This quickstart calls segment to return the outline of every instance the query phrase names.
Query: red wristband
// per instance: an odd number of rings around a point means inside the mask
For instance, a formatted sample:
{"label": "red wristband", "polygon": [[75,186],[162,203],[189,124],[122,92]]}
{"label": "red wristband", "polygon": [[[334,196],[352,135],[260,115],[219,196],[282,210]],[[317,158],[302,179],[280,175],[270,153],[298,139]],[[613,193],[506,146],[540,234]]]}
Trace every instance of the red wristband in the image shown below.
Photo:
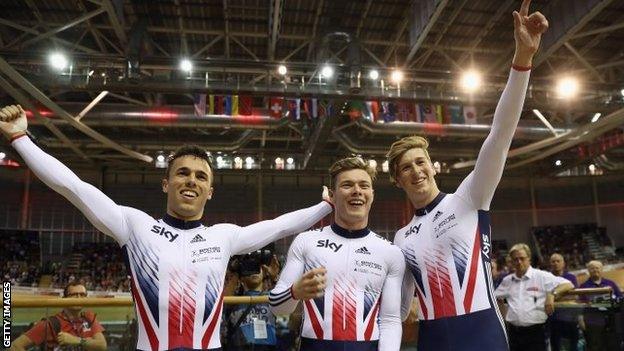
{"label": "red wristband", "polygon": [[531,66],[525,67],[526,66],[521,66],[513,64],[512,63],[512,67],[514,70],[521,71],[529,71],[533,68]]}
{"label": "red wristband", "polygon": [[26,136],[26,134],[24,133],[19,133],[16,135],[11,137],[10,139],[10,143],[11,143],[16,140],[24,136]]}

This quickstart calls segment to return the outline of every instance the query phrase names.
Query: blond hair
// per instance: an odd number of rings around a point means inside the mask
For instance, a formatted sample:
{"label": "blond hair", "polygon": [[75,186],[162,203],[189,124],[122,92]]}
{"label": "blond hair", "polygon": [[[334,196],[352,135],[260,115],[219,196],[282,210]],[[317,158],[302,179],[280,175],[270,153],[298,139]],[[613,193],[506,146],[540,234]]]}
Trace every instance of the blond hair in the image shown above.
{"label": "blond hair", "polygon": [[427,150],[428,150],[429,143],[426,138],[419,136],[408,136],[410,137],[405,137],[393,143],[386,155],[389,167],[390,180],[393,184],[397,184],[396,175],[399,161],[405,153],[411,149],[417,148],[422,149],[427,159],[431,162],[431,160]]}
{"label": "blond hair", "polygon": [[531,258],[531,251],[528,245],[524,243],[520,243],[513,245],[509,251],[509,256],[511,257],[512,254],[517,251],[524,250],[530,260]]}
{"label": "blond hair", "polygon": [[373,182],[376,178],[377,172],[375,168],[372,167],[361,158],[359,157],[348,157],[339,160],[334,163],[329,169],[330,177],[330,188],[334,189],[336,185],[336,179],[339,174],[343,172],[355,169],[360,169],[365,171],[370,177]]}
{"label": "blond hair", "polygon": [[601,261],[595,260],[591,260],[593,261],[590,261],[586,264],[586,268],[592,268],[590,267],[595,266],[601,269],[603,268],[603,265]]}

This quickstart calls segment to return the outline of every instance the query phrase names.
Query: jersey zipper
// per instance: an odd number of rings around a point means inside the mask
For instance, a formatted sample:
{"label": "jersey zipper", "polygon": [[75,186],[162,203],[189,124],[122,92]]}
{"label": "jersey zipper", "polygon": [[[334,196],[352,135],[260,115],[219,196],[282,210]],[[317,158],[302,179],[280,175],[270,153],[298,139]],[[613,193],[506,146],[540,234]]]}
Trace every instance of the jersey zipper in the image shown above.
{"label": "jersey zipper", "polygon": [[[188,264],[187,259],[188,255],[187,254],[188,248],[187,250],[186,235],[182,241],[183,245],[183,252],[182,259],[184,264],[183,265],[183,276],[186,276],[188,268]],[[179,333],[181,336],[182,332],[183,318],[184,304],[185,288],[184,284],[182,284],[181,305],[180,309],[179,328]]]}
{"label": "jersey zipper", "polygon": [[[342,313],[343,331],[346,330],[346,290],[342,295]],[[351,253],[351,249],[349,245],[349,244],[348,240],[345,244],[347,251],[347,255],[346,268],[350,270],[349,266]]]}

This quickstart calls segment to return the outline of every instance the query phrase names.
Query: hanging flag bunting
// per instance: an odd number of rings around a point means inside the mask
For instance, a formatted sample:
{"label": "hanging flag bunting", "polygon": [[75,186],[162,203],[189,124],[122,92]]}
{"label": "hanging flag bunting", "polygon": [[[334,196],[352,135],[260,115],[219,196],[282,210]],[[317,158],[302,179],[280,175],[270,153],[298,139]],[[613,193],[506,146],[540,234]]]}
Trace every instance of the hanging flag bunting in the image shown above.
{"label": "hanging flag bunting", "polygon": [[464,114],[465,124],[476,124],[477,122],[477,114],[476,107],[474,106],[464,106],[463,111],[464,109]]}
{"label": "hanging flag bunting", "polygon": [[213,115],[215,114],[215,96],[213,95],[209,95],[208,100],[208,104],[207,102],[208,108],[208,114]]}
{"label": "hanging flag bunting", "polygon": [[300,120],[301,117],[300,112],[300,99],[296,98],[298,99],[289,99],[287,104],[288,108],[288,117],[292,120]]}
{"label": "hanging flag bunting", "polygon": [[241,115],[252,115],[253,109],[253,98],[250,96],[244,95],[242,95],[238,97],[238,113]]}
{"label": "hanging flag bunting", "polygon": [[438,123],[438,122],[435,105],[427,104],[422,104],[421,106],[420,104],[421,119],[423,123]]}
{"label": "hanging flag bunting", "polygon": [[277,119],[282,118],[283,102],[283,98],[281,97],[271,97],[270,99],[269,108],[269,112],[270,116]]}
{"label": "hanging flag bunting", "polygon": [[392,122],[396,120],[396,106],[393,102],[389,102],[385,101],[381,103],[382,116],[384,123],[387,123]]}
{"label": "hanging flag bunting", "polygon": [[450,114],[450,122],[453,124],[464,124],[464,117],[462,107],[461,105],[451,105],[447,106],[449,114]]}
{"label": "hanging flag bunting", "polygon": [[194,107],[194,115],[200,117],[202,117],[206,115],[206,94],[203,94],[193,93]]}

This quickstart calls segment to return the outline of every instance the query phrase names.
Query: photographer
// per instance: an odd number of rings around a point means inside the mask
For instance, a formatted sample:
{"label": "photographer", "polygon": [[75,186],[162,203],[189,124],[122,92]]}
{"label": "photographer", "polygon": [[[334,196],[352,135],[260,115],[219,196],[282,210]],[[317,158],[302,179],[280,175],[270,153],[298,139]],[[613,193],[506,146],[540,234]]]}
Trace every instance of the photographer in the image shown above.
{"label": "photographer", "polygon": [[[236,305],[227,310],[225,316],[227,323],[227,336],[226,349],[237,350],[252,350],[256,351],[275,350],[277,342],[275,324],[275,317],[271,312],[267,303],[246,305]],[[240,283],[239,291],[234,291],[234,295],[245,296],[255,296],[268,295],[269,291],[273,286],[279,273],[279,263],[276,256],[270,250],[264,249],[240,257],[233,261],[229,286],[233,286],[237,279]]]}

